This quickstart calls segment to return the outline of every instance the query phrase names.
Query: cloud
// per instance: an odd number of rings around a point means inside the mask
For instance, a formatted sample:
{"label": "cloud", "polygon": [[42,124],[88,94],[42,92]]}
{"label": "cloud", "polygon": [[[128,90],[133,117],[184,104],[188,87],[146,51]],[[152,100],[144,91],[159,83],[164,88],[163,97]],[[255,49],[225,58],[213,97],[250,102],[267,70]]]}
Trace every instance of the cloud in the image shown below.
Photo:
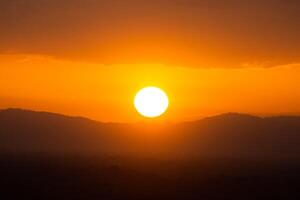
{"label": "cloud", "polygon": [[296,62],[300,62],[300,37],[300,26],[299,22],[300,14],[300,2],[295,0],[279,1],[256,0],[249,2],[233,0],[190,1],[176,0],[147,0],[143,1],[133,0],[97,0],[1,0],[0,5],[0,53],[31,54],[40,54],[65,59],[92,62],[103,64],[123,64],[156,63],[178,66],[195,67],[243,67],[259,63],[263,63],[262,67],[269,67]]}

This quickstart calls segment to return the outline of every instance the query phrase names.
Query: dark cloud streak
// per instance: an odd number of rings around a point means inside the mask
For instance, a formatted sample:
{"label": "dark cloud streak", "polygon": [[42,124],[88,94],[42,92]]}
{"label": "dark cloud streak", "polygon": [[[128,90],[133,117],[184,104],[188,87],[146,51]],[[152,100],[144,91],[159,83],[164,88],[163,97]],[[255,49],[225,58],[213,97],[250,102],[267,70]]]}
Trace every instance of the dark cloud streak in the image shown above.
{"label": "dark cloud streak", "polygon": [[157,63],[165,63],[188,66],[239,66],[243,63],[267,63],[271,65],[300,62],[300,2],[296,0],[255,0],[251,1],[225,0],[198,1],[194,0],[187,1],[181,0],[147,0],[143,1],[133,0],[33,0],[1,0],[0,5],[0,52],[5,53],[9,52],[16,53],[43,54],[68,59],[74,59],[92,61],[104,64],[152,62]]}

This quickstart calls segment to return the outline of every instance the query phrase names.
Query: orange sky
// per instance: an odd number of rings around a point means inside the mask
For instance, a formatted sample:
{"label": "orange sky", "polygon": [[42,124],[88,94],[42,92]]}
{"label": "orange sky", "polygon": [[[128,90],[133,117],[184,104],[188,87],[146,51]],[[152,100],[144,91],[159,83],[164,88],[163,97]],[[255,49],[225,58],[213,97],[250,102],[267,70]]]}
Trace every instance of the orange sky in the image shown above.
{"label": "orange sky", "polygon": [[84,116],[103,121],[116,121],[125,122],[138,121],[142,119],[135,110],[132,103],[135,93],[144,86],[154,85],[163,88],[170,96],[170,108],[161,119],[172,121],[190,120],[225,112],[241,112],[264,115],[275,114],[300,114],[300,0],[254,0],[250,1],[230,0],[113,0],[1,0],[0,7],[0,108],[17,107]]}
{"label": "orange sky", "polygon": [[61,60],[35,55],[1,55],[0,60],[1,71],[0,76],[0,108],[17,107],[84,116],[102,121],[108,121],[129,122],[142,120],[133,107],[133,99],[136,92],[144,86],[153,85],[161,87],[168,93],[170,100],[170,108],[162,119],[170,121],[195,120],[208,115],[212,115],[224,112],[240,112],[256,114],[293,114],[300,113],[300,65],[293,64],[268,68],[257,67],[228,69],[224,68],[193,68],[158,65],[127,65],[105,66],[97,64]]}

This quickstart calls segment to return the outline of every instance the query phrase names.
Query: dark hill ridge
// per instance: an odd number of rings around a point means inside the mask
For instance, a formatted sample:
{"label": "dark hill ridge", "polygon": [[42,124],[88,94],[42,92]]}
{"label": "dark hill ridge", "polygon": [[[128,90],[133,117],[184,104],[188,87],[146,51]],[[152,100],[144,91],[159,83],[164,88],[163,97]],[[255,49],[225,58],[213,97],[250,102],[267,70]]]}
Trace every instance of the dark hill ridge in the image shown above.
{"label": "dark hill ridge", "polygon": [[10,151],[48,152],[51,153],[62,152],[99,151],[108,152],[112,146],[108,146],[113,143],[119,146],[117,141],[121,139],[120,134],[116,137],[115,133],[120,132],[117,130],[126,125],[119,124],[105,123],[98,122],[80,117],[71,117],[59,114],[44,112],[38,112],[19,109],[9,109],[0,111],[0,149],[5,152]]}
{"label": "dark hill ridge", "polygon": [[0,111],[0,148],[1,152],[36,152],[59,153],[96,153],[99,155],[134,155],[145,156],[149,154],[173,157],[235,157],[274,158],[292,158],[300,161],[300,117],[294,116],[269,117],[263,118],[249,115],[232,113],[224,114],[192,122],[181,123],[174,125],[169,125],[161,129],[146,129],[142,126],[135,124],[103,123],[79,117],[71,117],[58,114],[43,112],[39,112],[17,109],[8,109]]}
{"label": "dark hill ridge", "polygon": [[244,116],[240,118],[238,114],[229,114],[205,119],[195,122],[187,123],[189,124],[179,125],[179,132],[186,133],[186,135],[182,137],[182,141],[186,140],[188,141],[182,143],[186,145],[183,149],[190,149],[189,153],[203,156],[202,152],[208,152],[210,156],[217,157],[221,156],[226,157],[240,157],[266,159],[295,159],[300,160],[300,117],[270,117],[264,118]]}

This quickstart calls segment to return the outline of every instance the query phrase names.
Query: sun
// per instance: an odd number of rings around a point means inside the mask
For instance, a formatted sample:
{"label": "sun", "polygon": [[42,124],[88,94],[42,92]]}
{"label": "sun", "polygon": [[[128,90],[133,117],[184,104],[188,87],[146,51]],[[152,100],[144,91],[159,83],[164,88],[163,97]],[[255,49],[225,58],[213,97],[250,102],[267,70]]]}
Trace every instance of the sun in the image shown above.
{"label": "sun", "polygon": [[145,117],[154,118],[159,116],[163,114],[167,109],[169,104],[169,100],[168,97],[164,91],[157,87],[151,87],[153,86],[149,87],[146,87],[140,90],[136,95],[134,99],[134,105],[136,109],[141,115]]}

